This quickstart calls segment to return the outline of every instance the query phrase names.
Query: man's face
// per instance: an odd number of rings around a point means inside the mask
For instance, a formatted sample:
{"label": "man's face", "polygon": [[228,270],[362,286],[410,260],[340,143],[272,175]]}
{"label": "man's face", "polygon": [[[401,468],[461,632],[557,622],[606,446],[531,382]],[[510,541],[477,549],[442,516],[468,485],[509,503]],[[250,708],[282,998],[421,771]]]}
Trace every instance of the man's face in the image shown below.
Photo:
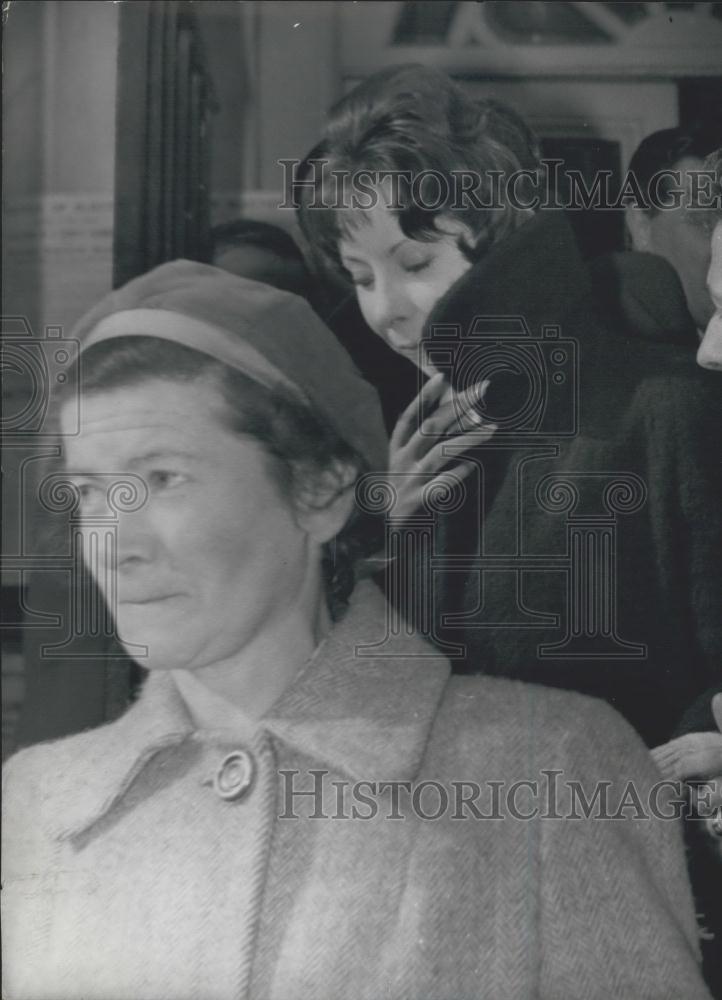
{"label": "man's face", "polygon": [[662,209],[652,216],[647,216],[643,236],[634,233],[634,248],[657,254],[666,259],[677,272],[683,287],[689,311],[699,331],[705,329],[714,311],[713,306],[706,283],[710,260],[710,235],[695,217],[695,209],[690,207],[691,178],[690,171],[703,169],[703,161],[694,157],[687,157],[676,163],[673,169],[680,172],[681,188],[685,191],[680,208]]}
{"label": "man's face", "polygon": [[711,253],[711,261],[708,276],[708,286],[712,300],[716,310],[709,323],[697,354],[697,361],[703,367],[722,371],[722,219],[715,226],[712,238]]}
{"label": "man's face", "polygon": [[[69,475],[82,496],[80,510],[86,557],[96,551],[88,564],[116,619],[119,636],[124,643],[146,646],[149,654],[139,662],[152,669],[195,669],[232,659],[250,642],[271,633],[308,591],[318,553],[271,474],[268,457],[256,440],[230,432],[221,422],[218,390],[208,382],[183,383],[155,379],[82,398],[80,434],[67,438],[66,459]],[[139,508],[115,514],[117,546],[115,555],[93,542],[103,519],[108,520],[108,487],[131,475],[143,481],[148,494]]]}

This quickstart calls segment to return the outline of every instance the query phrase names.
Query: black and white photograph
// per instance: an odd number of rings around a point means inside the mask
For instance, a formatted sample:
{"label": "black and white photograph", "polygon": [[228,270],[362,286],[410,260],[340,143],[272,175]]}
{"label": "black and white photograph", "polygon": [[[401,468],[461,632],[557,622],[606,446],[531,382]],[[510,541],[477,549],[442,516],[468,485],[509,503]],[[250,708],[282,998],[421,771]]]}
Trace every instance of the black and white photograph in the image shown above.
{"label": "black and white photograph", "polygon": [[2,1000],[722,1000],[722,3],[387,0],[3,0],[2,221]]}

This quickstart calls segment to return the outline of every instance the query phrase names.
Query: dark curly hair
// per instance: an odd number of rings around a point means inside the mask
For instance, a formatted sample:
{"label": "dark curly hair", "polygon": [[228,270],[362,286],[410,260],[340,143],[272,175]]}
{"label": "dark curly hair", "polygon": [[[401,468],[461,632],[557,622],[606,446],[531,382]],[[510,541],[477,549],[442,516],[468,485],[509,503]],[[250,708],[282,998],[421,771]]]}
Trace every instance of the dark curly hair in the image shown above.
{"label": "dark curly hair", "polygon": [[[632,155],[629,165],[629,173],[634,175],[640,189],[644,194],[648,193],[655,176],[666,170],[678,169],[678,164],[686,158],[694,158],[700,160],[710,159],[702,165],[704,170],[715,170],[714,163],[715,154],[719,155],[718,147],[722,144],[722,131],[713,125],[698,124],[689,128],[677,127],[659,130],[645,137]],[[673,185],[673,178],[662,176],[659,188],[659,195],[665,198]],[[645,209],[651,215],[657,215],[661,209],[650,200],[650,205]]]}
{"label": "dark curly hair", "polygon": [[[225,405],[219,416],[230,431],[252,437],[262,444],[269,459],[269,470],[283,496],[293,503],[312,504],[318,495],[317,485],[322,475],[325,487],[335,477],[338,493],[353,486],[359,476],[368,470],[366,460],[342,440],[310,405],[305,405],[282,387],[271,390],[207,354],[174,342],[150,336],[122,336],[93,345],[82,353],[79,366],[71,370],[55,403],[56,411],[79,388],[83,395],[104,392],[155,378],[183,382],[208,380],[216,387]],[[377,526],[368,518],[355,511],[338,536],[324,546],[322,565],[328,606],[334,621],[342,615],[355,584],[355,566],[362,557],[370,555],[378,547]],[[348,482],[348,467],[356,471],[352,483]]]}
{"label": "dark curly hair", "polygon": [[[417,193],[412,185],[400,185],[398,200],[392,208],[406,237],[427,242],[439,238],[436,219],[451,212],[474,234],[473,246],[460,241],[460,247],[470,260],[481,256],[495,242],[517,227],[526,215],[518,207],[497,198],[498,180],[520,171],[528,172],[528,185],[533,188],[540,162],[539,141],[517,113],[499,102],[475,99],[444,73],[422,65],[409,65],[380,71],[364,81],[331,109],[321,142],[308,154],[296,178],[300,181],[299,223],[311,250],[313,265],[343,272],[337,248],[339,240],[362,213],[345,212],[340,194],[344,180],[368,172],[400,172],[411,178],[433,175],[442,180],[449,197],[430,208],[421,187]],[[458,203],[458,173],[469,175],[477,184],[478,200],[494,207],[480,209],[470,198]]]}

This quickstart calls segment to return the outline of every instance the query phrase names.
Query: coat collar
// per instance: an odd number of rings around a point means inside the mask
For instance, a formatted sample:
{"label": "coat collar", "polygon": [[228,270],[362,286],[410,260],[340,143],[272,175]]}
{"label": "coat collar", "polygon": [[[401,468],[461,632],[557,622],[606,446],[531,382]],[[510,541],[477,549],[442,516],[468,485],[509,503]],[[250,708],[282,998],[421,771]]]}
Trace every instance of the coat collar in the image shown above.
{"label": "coat collar", "polygon": [[588,294],[591,288],[589,273],[581,258],[571,228],[562,211],[548,211],[539,213],[496,245],[467,271],[438,302],[430,314],[427,325],[427,336],[438,325],[459,324],[468,330],[476,317],[522,317],[536,336],[543,324],[558,324],[560,317],[578,300]]}
{"label": "coat collar", "polygon": [[[683,288],[674,269],[663,258],[647,253],[629,252],[605,255],[587,263],[582,258],[572,229],[563,211],[552,210],[539,213],[494,247],[457,281],[435,307],[428,320],[427,335],[436,327],[454,324],[467,331],[476,317],[523,317],[533,336],[538,336],[543,325],[558,325],[576,304],[589,296],[611,321],[611,328],[625,337],[697,347],[697,334],[686,304]],[[577,336],[584,331],[576,328],[563,332]]]}
{"label": "coat collar", "polygon": [[[363,778],[382,780],[410,780],[418,772],[434,717],[451,672],[447,661],[418,636],[402,636],[385,645],[384,655],[374,656],[359,645],[383,641],[388,621],[386,602],[374,585],[368,582],[358,585],[349,609],[318,649],[308,665],[261,722],[260,728],[288,747],[356,780]],[[107,813],[157,752],[182,743],[193,731],[193,723],[170,674],[154,673],[149,675],[140,698],[119,720],[56,745],[60,755],[66,749],[70,757],[69,766],[55,768],[53,796],[63,803],[62,816],[53,818],[55,836],[62,839],[82,833]]]}

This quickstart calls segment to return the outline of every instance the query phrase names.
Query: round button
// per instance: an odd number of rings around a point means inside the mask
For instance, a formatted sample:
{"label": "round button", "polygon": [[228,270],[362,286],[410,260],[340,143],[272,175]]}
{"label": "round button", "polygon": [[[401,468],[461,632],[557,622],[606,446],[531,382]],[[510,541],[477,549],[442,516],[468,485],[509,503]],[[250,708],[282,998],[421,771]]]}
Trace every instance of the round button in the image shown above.
{"label": "round button", "polygon": [[241,798],[249,791],[253,781],[255,766],[253,758],[246,750],[238,750],[227,755],[223,760],[214,778],[213,786],[217,794],[224,800],[231,801]]}

